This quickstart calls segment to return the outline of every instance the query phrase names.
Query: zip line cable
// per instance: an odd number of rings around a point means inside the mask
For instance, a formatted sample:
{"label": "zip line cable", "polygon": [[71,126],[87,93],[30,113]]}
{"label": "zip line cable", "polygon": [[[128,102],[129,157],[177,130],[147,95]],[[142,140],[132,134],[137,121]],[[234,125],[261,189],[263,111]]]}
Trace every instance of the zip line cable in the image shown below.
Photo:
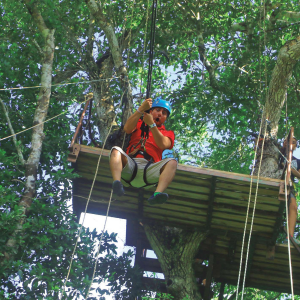
{"label": "zip line cable", "polygon": [[[151,92],[152,75],[153,67],[154,51],[155,35],[155,31],[156,25],[155,27],[157,12],[157,0],[153,0],[152,9],[152,20],[150,36],[150,42],[149,61],[147,81],[146,99],[150,98]],[[149,126],[145,124],[143,120],[141,127],[141,132],[142,130],[141,137],[146,140],[149,136]]]}
{"label": "zip line cable", "polygon": [[156,22],[157,10],[157,0],[153,0],[152,11],[152,22],[150,36],[150,45],[149,60],[148,73],[147,80],[147,84],[146,99],[150,98],[151,91],[152,75],[153,65],[154,53],[155,33],[156,25],[155,27]]}
{"label": "zip line cable", "polygon": [[[57,86],[73,85],[78,84],[83,84],[96,82],[105,81],[109,79],[111,79],[111,80],[120,78],[120,76],[116,76],[118,77],[114,77],[102,79],[92,80],[84,81],[74,82],[70,82],[59,84],[51,84],[50,87]],[[26,87],[22,87],[8,88],[4,88],[0,89],[0,91],[18,90],[29,89],[41,88],[43,86],[30,86]]]}

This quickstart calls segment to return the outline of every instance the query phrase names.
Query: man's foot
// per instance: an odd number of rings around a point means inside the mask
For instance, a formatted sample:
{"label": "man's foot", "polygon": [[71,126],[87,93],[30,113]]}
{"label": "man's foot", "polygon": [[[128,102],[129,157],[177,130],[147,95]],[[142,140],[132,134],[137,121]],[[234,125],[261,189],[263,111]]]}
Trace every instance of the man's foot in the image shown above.
{"label": "man's foot", "polygon": [[123,185],[119,180],[115,180],[113,183],[112,187],[113,189],[113,193],[117,195],[118,196],[123,196],[125,193],[123,186]]}
{"label": "man's foot", "polygon": [[163,204],[166,202],[167,202],[168,198],[168,194],[166,193],[155,193],[147,200],[150,205]]}

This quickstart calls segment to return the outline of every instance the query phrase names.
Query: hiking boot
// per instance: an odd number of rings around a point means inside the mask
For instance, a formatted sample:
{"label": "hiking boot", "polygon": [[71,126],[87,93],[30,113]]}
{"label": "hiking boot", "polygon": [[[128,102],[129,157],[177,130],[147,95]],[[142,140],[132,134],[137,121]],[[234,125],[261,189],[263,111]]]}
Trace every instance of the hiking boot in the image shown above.
{"label": "hiking boot", "polygon": [[112,187],[113,189],[113,193],[120,197],[121,195],[122,197],[125,193],[123,185],[119,180],[115,180],[113,183]]}
{"label": "hiking boot", "polygon": [[154,194],[147,200],[150,205],[165,204],[163,203],[167,202],[168,198],[168,194],[166,193],[157,193],[156,195]]}

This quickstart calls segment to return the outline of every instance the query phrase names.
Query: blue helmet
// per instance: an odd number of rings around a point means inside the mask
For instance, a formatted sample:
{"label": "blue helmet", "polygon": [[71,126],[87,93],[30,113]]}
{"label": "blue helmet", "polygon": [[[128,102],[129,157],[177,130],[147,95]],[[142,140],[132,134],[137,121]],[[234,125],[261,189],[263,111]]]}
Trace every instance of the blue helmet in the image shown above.
{"label": "blue helmet", "polygon": [[171,112],[171,107],[170,102],[158,97],[158,98],[155,99],[152,105],[152,108],[159,107],[165,108],[169,113],[170,116]]}

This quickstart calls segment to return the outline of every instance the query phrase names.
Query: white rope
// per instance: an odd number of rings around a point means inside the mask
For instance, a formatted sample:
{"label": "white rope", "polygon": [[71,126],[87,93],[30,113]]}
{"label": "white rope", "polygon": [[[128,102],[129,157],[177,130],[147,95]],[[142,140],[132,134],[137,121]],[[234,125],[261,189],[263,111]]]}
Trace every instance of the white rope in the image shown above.
{"label": "white rope", "polygon": [[[118,77],[114,77],[103,79],[91,80],[87,81],[71,82],[64,83],[60,84],[53,84],[49,87],[58,86],[72,85],[79,84],[83,84],[95,82],[106,81],[108,79],[112,79],[110,80],[116,79],[121,77],[119,75]],[[20,90],[29,89],[41,88],[40,84],[39,86],[33,86],[23,87],[5,88],[0,89],[0,91]]]}
{"label": "white rope", "polygon": [[101,246],[102,239],[104,234],[104,232],[106,228],[107,221],[110,207],[113,192],[113,188],[111,191],[110,198],[107,210],[104,226],[102,232],[100,239],[98,248],[96,256],[96,261],[95,261],[93,273],[90,286],[89,287],[88,291],[86,295],[85,300],[88,298],[90,291],[92,285],[94,280],[96,269],[99,257],[100,250]]}
{"label": "white rope", "polygon": [[[47,120],[36,125],[35,125],[23,130],[8,136],[0,139],[0,141],[2,141],[10,138],[22,133],[30,130],[34,128],[50,121],[69,112],[68,108],[67,110],[66,110],[59,114]],[[90,100],[90,98],[87,99],[79,103],[77,103],[75,104],[80,105]]]}
{"label": "white rope", "polygon": [[[62,296],[64,295],[67,282],[68,281],[74,258],[76,249],[78,244],[84,223],[87,212],[88,205],[90,201],[91,195],[93,190],[97,175],[101,159],[104,149],[106,143],[117,115],[116,113],[112,122],[107,135],[103,144],[103,146],[98,160],[96,169],[92,184],[88,198],[85,209],[82,223],[80,226],[79,232],[76,241],[72,254],[66,279],[64,284]],[[125,92],[126,91],[124,91],[120,102],[116,109],[116,111],[119,109],[122,104],[123,99]],[[109,209],[111,201],[111,196],[110,198],[107,213],[105,221],[105,225],[106,227],[107,216],[108,218]],[[92,286],[93,280],[93,279],[92,279],[91,284]],[[102,238],[103,234],[102,236],[101,234],[101,240]],[[97,264],[97,259],[96,262]]]}
{"label": "white rope", "polygon": [[[250,186],[248,203],[246,215],[246,218],[244,228],[242,244],[241,253],[240,263],[239,270],[237,286],[236,295],[236,300],[238,299],[240,278],[241,274],[242,264],[243,255],[244,245],[245,240],[246,230],[248,219],[249,211],[251,200],[252,189],[253,179],[253,175],[255,163],[256,162],[257,152],[259,141],[259,137],[261,133],[262,128],[263,120],[264,119],[262,118],[259,131],[259,136],[258,136],[256,145],[254,158],[253,161],[251,173]],[[263,118],[263,113],[262,112],[262,116]]]}
{"label": "white rope", "polygon": [[285,174],[285,193],[286,211],[287,227],[288,245],[289,263],[290,279],[291,285],[292,299],[294,300],[294,296],[293,281],[292,271],[291,254],[290,241],[289,224],[288,209],[288,205],[287,188],[287,181],[286,183],[287,175],[287,171]]}
{"label": "white rope", "polygon": [[261,165],[263,156],[264,147],[265,139],[267,128],[267,124],[265,124],[265,129],[263,141],[261,148],[261,154],[260,158],[259,167],[258,171],[256,188],[255,197],[252,215],[251,224],[248,241],[246,258],[245,265],[244,276],[243,281],[242,296],[242,300],[243,300],[245,285],[247,270],[249,254],[251,239],[253,228],[254,219],[255,215],[255,211],[256,207],[258,190],[260,173],[261,169]]}

